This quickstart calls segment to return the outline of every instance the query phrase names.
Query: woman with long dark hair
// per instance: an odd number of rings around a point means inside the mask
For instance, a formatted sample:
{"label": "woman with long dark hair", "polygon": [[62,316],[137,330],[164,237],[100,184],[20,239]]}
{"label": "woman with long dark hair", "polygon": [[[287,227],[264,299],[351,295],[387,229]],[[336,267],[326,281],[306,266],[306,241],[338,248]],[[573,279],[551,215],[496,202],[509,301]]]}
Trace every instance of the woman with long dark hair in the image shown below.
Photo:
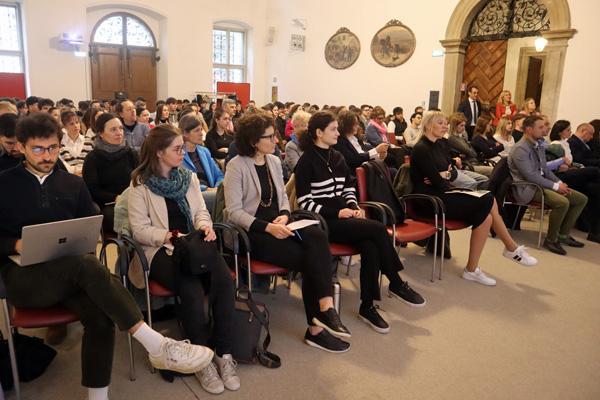
{"label": "woman with long dark hair", "polygon": [[206,146],[210,151],[212,157],[218,160],[227,158],[229,147],[234,139],[232,133],[227,130],[231,122],[231,117],[229,113],[220,109],[214,111],[210,128],[206,136]]}
{"label": "woman with long dark hair", "polygon": [[296,190],[299,207],[321,214],[326,220],[329,228],[329,239],[333,242],[355,246],[360,250],[361,258],[360,283],[361,291],[361,304],[359,310],[359,317],[376,331],[380,333],[389,333],[389,325],[378,312],[378,307],[374,305],[374,300],[380,300],[379,287],[379,271],[383,273],[390,282],[388,293],[412,306],[420,307],[425,305],[425,300],[404,281],[400,277],[398,273],[403,267],[384,225],[377,221],[365,219],[365,214],[358,206],[352,177],[342,155],[332,147],[339,141],[338,123],[334,115],[327,111],[314,113],[310,120],[307,133],[303,136],[300,143],[304,153],[296,167]]}

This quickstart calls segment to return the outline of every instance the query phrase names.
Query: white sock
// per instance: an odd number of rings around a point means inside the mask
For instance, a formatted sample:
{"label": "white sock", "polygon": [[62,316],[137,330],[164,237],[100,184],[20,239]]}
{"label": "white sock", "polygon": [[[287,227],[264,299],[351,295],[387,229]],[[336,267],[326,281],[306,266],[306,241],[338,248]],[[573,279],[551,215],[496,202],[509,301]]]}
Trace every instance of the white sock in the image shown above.
{"label": "white sock", "polygon": [[108,400],[108,386],[100,388],[88,388],[88,400]]}
{"label": "white sock", "polygon": [[159,355],[161,348],[161,344],[164,339],[163,335],[149,327],[146,323],[143,323],[138,329],[132,336],[152,355]]}

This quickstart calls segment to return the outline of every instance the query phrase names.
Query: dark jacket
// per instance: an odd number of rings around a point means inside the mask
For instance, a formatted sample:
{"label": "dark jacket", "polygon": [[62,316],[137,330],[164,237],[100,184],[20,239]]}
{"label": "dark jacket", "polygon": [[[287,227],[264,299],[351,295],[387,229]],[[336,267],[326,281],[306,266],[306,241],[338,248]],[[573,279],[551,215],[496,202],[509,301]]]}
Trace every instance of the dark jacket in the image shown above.
{"label": "dark jacket", "polygon": [[211,129],[207,134],[205,142],[206,147],[210,150],[211,156],[216,159],[223,159],[227,158],[227,153],[220,152],[218,149],[223,148],[229,148],[234,139],[232,135],[227,132],[220,136],[215,129]]}
{"label": "dark jacket", "polygon": [[[457,111],[463,113],[467,119],[467,121],[466,125],[469,126],[471,125],[472,117],[472,113],[470,100],[468,97],[467,99],[459,104]],[[475,121],[476,123],[477,119],[481,114],[482,109],[481,106],[481,102],[478,100],[476,100],[478,114],[475,117]]]}
{"label": "dark jacket", "polygon": [[485,135],[479,135],[475,137],[471,141],[473,148],[477,151],[479,159],[490,159],[495,157],[504,150],[504,146],[502,145],[497,146],[498,142],[492,137],[489,137]]}
{"label": "dark jacket", "polygon": [[568,140],[571,151],[573,157],[573,161],[582,164],[586,166],[600,166],[600,158],[595,158],[591,147],[586,143],[573,134]]}
{"label": "dark jacket", "polygon": [[93,199],[99,206],[103,206],[108,203],[114,202],[117,196],[121,194],[129,185],[131,180],[131,174],[138,165],[139,161],[138,154],[128,146],[114,153],[110,153],[96,148],[86,156],[83,166],[83,178],[88,187]]}
{"label": "dark jacket", "polygon": [[344,136],[340,134],[337,144],[333,146],[335,150],[339,151],[345,159],[346,163],[350,170],[350,174],[354,176],[356,168],[360,166],[365,162],[370,160],[370,156],[368,152],[372,147],[368,144],[366,144],[359,139],[359,143],[365,152],[360,154],[354,147],[350,141]]}

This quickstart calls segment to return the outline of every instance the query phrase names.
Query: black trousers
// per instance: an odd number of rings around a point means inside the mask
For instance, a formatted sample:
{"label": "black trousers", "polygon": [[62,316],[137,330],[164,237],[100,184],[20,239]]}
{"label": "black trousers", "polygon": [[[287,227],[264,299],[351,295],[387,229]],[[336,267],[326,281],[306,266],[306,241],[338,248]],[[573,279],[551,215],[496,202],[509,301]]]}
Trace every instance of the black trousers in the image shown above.
{"label": "black trousers", "polygon": [[[198,275],[187,274],[179,270],[173,263],[172,257],[166,254],[165,249],[161,248],[156,254],[151,262],[150,279],[154,280],[177,294],[180,299],[180,305],[177,313],[186,335],[191,343],[213,347],[219,356],[231,353],[235,295],[234,290],[234,283],[227,265],[219,253],[215,243],[208,242],[204,244],[206,252],[214,253],[206,258],[214,261],[211,272]],[[212,334],[210,334],[209,320],[205,314],[204,303],[207,293],[214,323]]]}
{"label": "black trousers", "polygon": [[360,283],[361,287],[361,299],[363,303],[370,304],[375,300],[381,300],[379,285],[379,270],[387,277],[391,284],[398,284],[402,282],[398,273],[403,267],[384,225],[377,220],[350,218],[346,219],[327,219],[329,230],[329,238],[332,242],[356,246],[360,252],[361,258]]}
{"label": "black trousers", "polygon": [[300,230],[302,241],[292,238],[278,239],[265,232],[248,232],[252,250],[252,258],[257,260],[274,264],[293,271],[302,272],[302,294],[308,325],[314,325],[312,319],[320,312],[319,299],[333,295],[332,286],[332,258],[329,248],[327,237],[323,230],[314,226],[310,226]]}
{"label": "black trousers", "polygon": [[557,173],[557,176],[570,187],[588,196],[589,200],[585,208],[580,217],[584,219],[589,225],[589,233],[594,234],[600,234],[600,168],[596,167],[586,167],[579,169],[571,169],[561,173]]}
{"label": "black trousers", "polygon": [[10,302],[16,307],[35,308],[46,308],[60,305],[72,310],[79,316],[84,329],[81,354],[82,374],[82,386],[96,388],[108,386],[110,382],[114,347],[114,324],[116,323],[120,330],[128,330],[144,319],[130,294],[118,279],[92,255],[66,257],[27,267],[20,267],[10,261],[0,269]]}

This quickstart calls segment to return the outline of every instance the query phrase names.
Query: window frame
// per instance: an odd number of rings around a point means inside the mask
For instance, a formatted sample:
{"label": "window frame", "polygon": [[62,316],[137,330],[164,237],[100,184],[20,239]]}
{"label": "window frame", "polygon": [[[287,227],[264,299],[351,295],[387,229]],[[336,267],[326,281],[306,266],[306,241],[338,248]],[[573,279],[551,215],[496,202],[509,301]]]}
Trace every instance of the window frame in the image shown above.
{"label": "window frame", "polygon": [[[133,14],[126,12],[113,12],[104,16],[96,22],[90,36],[90,45],[96,45],[122,47],[145,49],[158,49],[156,38],[152,30],[144,20]],[[98,42],[94,40],[94,38],[97,30],[107,19],[117,16],[122,17],[122,44]],[[132,18],[145,27],[152,37],[153,45],[151,46],[143,46],[131,45],[127,43],[127,18]]]}
{"label": "window frame", "polygon": [[[227,70],[227,82],[231,82],[229,80],[230,70],[242,70],[242,83],[247,82],[248,46],[247,40],[248,34],[248,30],[239,27],[235,27],[220,25],[214,25],[211,31],[212,39],[211,38],[212,48],[212,61],[213,59],[211,74],[212,79],[214,79],[214,70],[218,68]],[[227,46],[226,57],[227,55],[227,63],[214,63],[214,51],[215,47],[214,38],[214,30],[226,31],[227,41],[226,39]],[[242,53],[243,60],[243,64],[230,64],[230,36],[232,32],[241,33],[243,36],[243,55]],[[213,90],[216,91],[216,85],[217,81],[213,81]]]}
{"label": "window frame", "polygon": [[20,72],[16,72],[0,71],[0,73],[15,73],[26,74],[25,53],[22,18],[21,7],[19,3],[9,3],[0,1],[0,7],[9,7],[15,9],[15,13],[17,24],[17,32],[18,38],[19,50],[6,50],[0,49],[0,56],[15,56],[19,57],[19,62]]}

